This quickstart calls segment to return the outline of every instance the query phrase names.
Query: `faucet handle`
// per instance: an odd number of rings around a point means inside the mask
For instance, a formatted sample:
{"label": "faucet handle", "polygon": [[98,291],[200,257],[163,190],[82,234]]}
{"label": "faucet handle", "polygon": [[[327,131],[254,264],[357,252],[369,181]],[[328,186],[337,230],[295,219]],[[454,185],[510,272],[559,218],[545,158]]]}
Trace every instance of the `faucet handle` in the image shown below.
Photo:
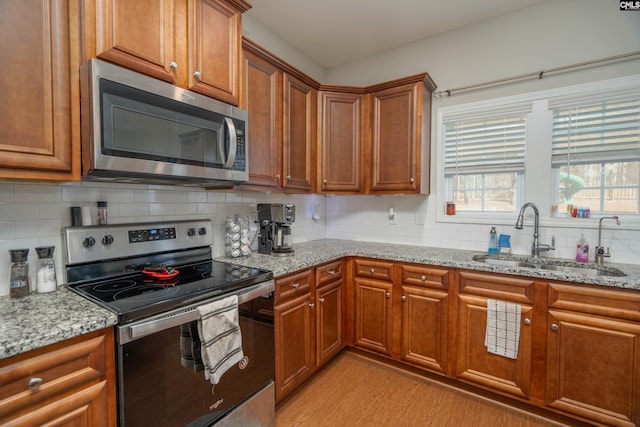
{"label": "faucet handle", "polygon": [[552,235],[551,246],[548,248],[551,250],[555,250],[555,235]]}

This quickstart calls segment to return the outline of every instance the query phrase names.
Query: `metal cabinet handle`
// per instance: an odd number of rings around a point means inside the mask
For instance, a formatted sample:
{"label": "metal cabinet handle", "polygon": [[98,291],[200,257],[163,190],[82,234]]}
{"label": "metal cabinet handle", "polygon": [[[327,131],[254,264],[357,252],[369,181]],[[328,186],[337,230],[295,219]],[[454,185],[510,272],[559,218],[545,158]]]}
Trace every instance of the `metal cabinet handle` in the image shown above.
{"label": "metal cabinet handle", "polygon": [[201,72],[197,71],[194,72],[194,77],[198,80],[202,79],[201,78]]}
{"label": "metal cabinet handle", "polygon": [[333,270],[331,270],[329,271],[328,272],[329,275],[334,275],[335,273],[335,271]]}
{"label": "metal cabinet handle", "polygon": [[278,180],[280,179],[281,175],[280,174],[276,174],[275,178]]}
{"label": "metal cabinet handle", "polygon": [[285,178],[288,180],[291,180],[291,176],[289,175],[288,174]]}
{"label": "metal cabinet handle", "polygon": [[169,65],[171,69],[173,69],[174,70],[178,68],[178,66],[177,62],[173,61],[171,61]]}
{"label": "metal cabinet handle", "polygon": [[553,331],[557,331],[559,330],[559,326],[557,324],[553,324],[552,323],[551,328]]}
{"label": "metal cabinet handle", "polygon": [[528,318],[524,318],[523,323],[528,326],[531,325],[531,320]]}
{"label": "metal cabinet handle", "polygon": [[389,299],[391,298],[391,293],[389,292],[386,293],[386,298]]}
{"label": "metal cabinet handle", "polygon": [[292,287],[295,289],[298,289],[300,285],[298,284],[300,283],[295,282],[297,283],[292,283]]}
{"label": "metal cabinet handle", "polygon": [[371,268],[370,271],[371,274],[374,274],[375,273],[375,269],[373,268]]}
{"label": "metal cabinet handle", "polygon": [[426,276],[424,275],[421,276],[421,281],[424,281],[422,282],[426,281]]}
{"label": "metal cabinet handle", "polygon": [[323,182],[324,185],[328,184],[328,180],[324,179]]}
{"label": "metal cabinet handle", "polygon": [[33,391],[37,390],[43,382],[43,379],[38,377],[34,377],[30,379],[28,384],[28,388]]}
{"label": "metal cabinet handle", "polygon": [[411,181],[409,182],[413,184],[415,181],[416,180],[412,177],[412,179],[411,177],[409,181]]}
{"label": "metal cabinet handle", "polygon": [[407,301],[407,296],[405,295],[404,294],[401,298],[402,301],[405,302]]}
{"label": "metal cabinet handle", "polygon": [[312,308],[316,305],[314,303],[310,303],[309,306],[311,308]]}
{"label": "metal cabinet handle", "polygon": [[326,302],[325,301],[325,299],[323,298],[319,298],[319,302],[322,303]]}

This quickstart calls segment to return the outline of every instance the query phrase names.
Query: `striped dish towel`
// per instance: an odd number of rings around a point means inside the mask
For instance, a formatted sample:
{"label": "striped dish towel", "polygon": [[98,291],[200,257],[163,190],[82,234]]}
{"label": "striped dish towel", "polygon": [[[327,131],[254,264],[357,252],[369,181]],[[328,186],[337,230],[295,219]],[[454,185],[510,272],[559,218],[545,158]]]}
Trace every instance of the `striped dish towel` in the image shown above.
{"label": "striped dish towel", "polygon": [[238,319],[238,301],[237,294],[199,307],[200,318],[198,322],[198,330],[201,341],[201,350],[202,360],[205,366],[205,378],[215,385],[219,383],[220,379],[225,372],[243,359],[242,340]]}
{"label": "striped dish towel", "polygon": [[502,301],[489,299],[487,302],[487,319],[485,339],[485,344],[488,352],[513,359],[517,359],[519,343],[520,331],[521,305]]}

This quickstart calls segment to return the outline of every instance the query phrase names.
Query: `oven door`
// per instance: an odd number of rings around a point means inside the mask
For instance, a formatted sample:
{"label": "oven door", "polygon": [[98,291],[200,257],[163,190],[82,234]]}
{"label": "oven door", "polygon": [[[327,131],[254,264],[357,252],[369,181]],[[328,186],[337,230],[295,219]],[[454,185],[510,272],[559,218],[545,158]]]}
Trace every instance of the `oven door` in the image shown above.
{"label": "oven door", "polygon": [[229,416],[241,417],[242,425],[273,425],[275,415],[274,386],[274,370],[273,281],[251,287],[248,291],[239,293],[239,320],[245,359],[226,372],[215,387],[206,379],[203,372],[193,367],[188,355],[200,349],[191,348],[189,340],[184,334],[197,320],[197,305],[131,324],[118,327],[118,377],[119,425],[124,426],[206,426],[229,422]]}

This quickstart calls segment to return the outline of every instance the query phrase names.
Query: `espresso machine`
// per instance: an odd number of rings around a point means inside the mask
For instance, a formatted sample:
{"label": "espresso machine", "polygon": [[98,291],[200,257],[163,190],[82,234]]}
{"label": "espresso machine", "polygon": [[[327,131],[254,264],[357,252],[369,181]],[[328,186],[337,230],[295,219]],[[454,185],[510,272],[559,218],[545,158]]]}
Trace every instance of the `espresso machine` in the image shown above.
{"label": "espresso machine", "polygon": [[295,220],[295,205],[291,204],[258,204],[259,240],[258,253],[269,254],[276,256],[290,256],[294,255],[294,251],[291,246],[291,225]]}

